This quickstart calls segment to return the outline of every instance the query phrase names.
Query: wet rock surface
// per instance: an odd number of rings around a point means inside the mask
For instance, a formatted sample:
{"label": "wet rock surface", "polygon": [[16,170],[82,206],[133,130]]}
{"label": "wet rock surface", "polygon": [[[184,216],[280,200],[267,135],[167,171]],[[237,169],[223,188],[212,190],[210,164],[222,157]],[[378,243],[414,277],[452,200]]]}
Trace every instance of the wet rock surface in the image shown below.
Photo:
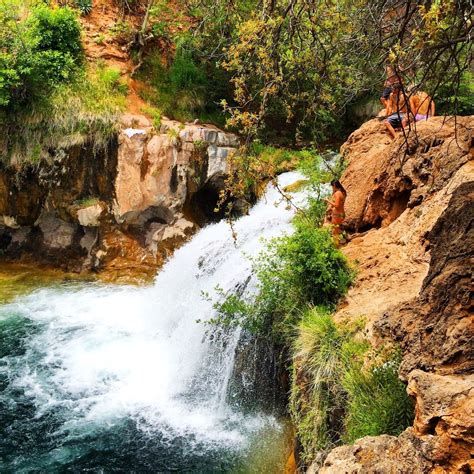
{"label": "wet rock surface", "polygon": [[227,171],[227,160],[240,144],[237,137],[211,126],[163,120],[159,132],[155,130],[146,116],[126,114],[120,119],[121,131],[105,150],[94,150],[93,144],[52,152],[50,160],[18,169],[0,164],[0,249],[2,258],[37,260],[73,271],[94,270],[113,280],[123,269],[139,278],[151,276],[170,254],[201,226],[210,221]]}

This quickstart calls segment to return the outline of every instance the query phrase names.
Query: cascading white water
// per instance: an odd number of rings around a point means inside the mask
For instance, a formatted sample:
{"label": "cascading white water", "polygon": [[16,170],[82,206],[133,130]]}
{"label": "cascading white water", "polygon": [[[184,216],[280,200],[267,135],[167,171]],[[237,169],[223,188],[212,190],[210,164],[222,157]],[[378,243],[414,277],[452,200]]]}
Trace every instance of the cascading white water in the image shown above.
{"label": "cascading white water", "polygon": [[[61,413],[60,421],[56,418],[49,435],[54,439],[72,440],[87,437],[100,427],[110,427],[132,419],[137,430],[152,437],[159,434],[161,444],[184,438],[189,446],[220,446],[229,449],[241,449],[253,434],[276,422],[269,416],[245,416],[226,402],[227,387],[233,368],[233,358],[240,334],[239,328],[221,332],[221,337],[209,338],[210,326],[195,321],[206,321],[214,315],[213,303],[202,297],[203,291],[213,295],[217,285],[226,291],[246,282],[251,274],[251,263],[248,258],[257,254],[263,246],[263,240],[291,231],[292,210],[273,187],[269,187],[265,196],[251,209],[250,214],[236,221],[237,243],[233,241],[230,227],[224,222],[210,225],[199,232],[192,240],[177,251],[157,276],[153,286],[145,288],[92,285],[67,286],[40,290],[0,308],[0,321],[10,318],[25,318],[36,328],[24,341],[25,351],[2,358],[0,374],[8,374],[8,386],[3,396],[14,398],[14,393],[22,393],[34,407],[34,418],[41,421],[51,413]],[[49,453],[56,459],[72,459],[76,454],[60,443]],[[278,178],[282,187],[302,177],[297,173],[286,173]],[[247,287],[256,287],[251,279]]]}

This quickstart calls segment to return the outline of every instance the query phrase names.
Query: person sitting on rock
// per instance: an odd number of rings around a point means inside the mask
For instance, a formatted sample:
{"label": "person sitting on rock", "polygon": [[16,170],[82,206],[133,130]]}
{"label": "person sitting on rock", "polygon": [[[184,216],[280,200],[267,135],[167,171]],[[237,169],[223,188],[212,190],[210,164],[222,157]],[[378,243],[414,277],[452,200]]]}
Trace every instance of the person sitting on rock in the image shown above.
{"label": "person sitting on rock", "polygon": [[[395,71],[393,67],[387,64],[385,68],[387,78],[386,78],[382,95],[380,98],[380,100],[387,112],[390,97],[394,86],[401,83],[400,77]],[[388,113],[385,115],[389,115]]]}
{"label": "person sitting on rock", "polygon": [[407,112],[407,108],[405,98],[402,92],[402,84],[394,84],[392,93],[390,95],[389,103],[387,107],[387,118],[384,123],[393,139],[397,138],[395,129],[401,128],[403,124],[403,120]]}
{"label": "person sitting on rock", "polygon": [[336,247],[339,247],[340,243],[340,236],[342,229],[341,227],[344,221],[345,217],[344,205],[347,194],[346,191],[339,180],[333,180],[331,183],[333,193],[331,200],[325,199],[329,206],[329,211],[330,215],[329,222],[332,226],[332,233]]}
{"label": "person sitting on rock", "polygon": [[424,91],[420,91],[412,90],[409,100],[409,105],[410,113],[404,119],[402,125],[405,127],[413,118],[415,122],[426,120],[431,116],[431,117],[435,115],[435,104],[432,98]]}

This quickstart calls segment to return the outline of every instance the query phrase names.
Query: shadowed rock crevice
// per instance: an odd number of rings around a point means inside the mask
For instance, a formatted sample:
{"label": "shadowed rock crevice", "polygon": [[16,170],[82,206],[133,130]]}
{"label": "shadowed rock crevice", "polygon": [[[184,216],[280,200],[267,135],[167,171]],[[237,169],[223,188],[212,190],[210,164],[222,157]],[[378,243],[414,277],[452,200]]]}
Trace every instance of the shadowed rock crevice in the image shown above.
{"label": "shadowed rock crevice", "polygon": [[185,213],[190,216],[198,225],[202,226],[211,222],[217,222],[225,216],[225,206],[219,206],[220,198],[220,192],[224,187],[224,175],[218,175],[209,180],[209,181],[190,197],[189,201],[185,204]]}

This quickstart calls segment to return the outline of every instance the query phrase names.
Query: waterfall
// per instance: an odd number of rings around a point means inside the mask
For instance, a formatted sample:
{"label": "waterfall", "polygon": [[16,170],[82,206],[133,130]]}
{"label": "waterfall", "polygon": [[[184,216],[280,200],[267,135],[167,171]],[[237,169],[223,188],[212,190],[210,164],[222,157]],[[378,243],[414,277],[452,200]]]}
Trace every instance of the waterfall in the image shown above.
{"label": "waterfall", "polygon": [[[269,427],[278,428],[278,422],[270,416],[261,414],[244,415],[226,399],[241,329],[214,329],[203,322],[214,316],[213,302],[203,297],[203,292],[214,295],[217,284],[226,292],[246,283],[248,292],[256,288],[249,257],[257,255],[266,240],[290,231],[293,212],[274,187],[269,186],[264,197],[246,215],[235,221],[236,243],[228,224],[222,222],[205,227],[189,242],[178,250],[158,274],[153,285],[143,288],[97,284],[72,284],[39,290],[0,308],[0,327],[6,327],[10,338],[17,338],[17,349],[1,354],[0,379],[5,388],[0,396],[1,408],[12,414],[14,421],[5,426],[5,436],[18,436],[17,442],[5,439],[0,442],[0,460],[3,450],[8,453],[8,466],[27,470],[40,467],[53,469],[66,466],[103,467],[107,454],[107,440],[123,447],[112,452],[116,459],[121,459],[132,444],[138,453],[135,462],[143,462],[142,469],[183,469],[182,459],[185,454],[225,449],[227,453],[244,449],[251,439]],[[282,187],[302,177],[293,172],[280,176],[279,183]],[[30,440],[21,436],[21,429],[31,430]],[[29,416],[15,415],[22,405]],[[183,466],[189,470],[198,469],[196,463]],[[153,464],[159,456],[166,456],[159,465]],[[145,454],[145,448],[154,453],[152,457]],[[305,197],[299,194],[294,197],[301,201]],[[35,449],[34,460],[29,457]]]}

